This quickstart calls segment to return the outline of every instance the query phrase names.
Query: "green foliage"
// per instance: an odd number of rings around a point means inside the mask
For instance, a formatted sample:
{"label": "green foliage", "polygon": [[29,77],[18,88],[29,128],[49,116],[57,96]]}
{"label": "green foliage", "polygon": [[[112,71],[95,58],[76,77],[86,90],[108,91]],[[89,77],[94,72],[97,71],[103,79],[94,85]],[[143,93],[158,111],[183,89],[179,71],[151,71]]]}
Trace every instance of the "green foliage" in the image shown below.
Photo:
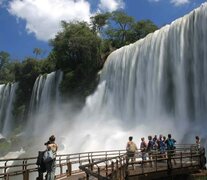
{"label": "green foliage", "polygon": [[43,51],[42,50],[41,48],[34,48],[33,53],[35,54],[35,58],[39,57],[37,56],[40,55],[41,55]]}
{"label": "green foliage", "polygon": [[88,63],[93,64],[93,65],[97,63],[98,59],[99,50],[100,44],[101,41],[99,37],[93,33],[88,24],[84,22],[71,23],[67,23],[64,21],[62,21],[62,26],[63,30],[57,34],[55,38],[51,40],[51,44],[53,48],[52,52],[57,60],[57,68],[64,69],[70,67],[74,68],[78,66],[80,64],[88,62]]}
{"label": "green foliage", "polygon": [[107,22],[111,15],[110,13],[106,13],[100,14],[101,13],[97,14],[96,15],[91,17],[91,21],[92,27],[93,32],[100,33],[101,33],[102,28],[106,25],[107,25]]}
{"label": "green foliage", "polygon": [[13,63],[10,63],[10,54],[4,51],[1,51],[0,54],[0,83],[13,82],[15,78],[14,73],[13,74],[14,67]]}
{"label": "green foliage", "polygon": [[153,32],[159,28],[151,21],[149,20],[142,20],[138,22],[133,25],[133,38],[135,39],[139,39],[143,38],[148,34],[152,32]]}
{"label": "green foliage", "polygon": [[51,45],[54,47],[50,55],[51,59],[56,59],[56,68],[64,71],[64,75],[62,85],[62,92],[72,95],[71,94],[79,96],[84,94],[84,89],[87,88],[87,84],[90,84],[91,80],[95,78],[97,70],[100,68],[100,51],[101,39],[97,35],[97,34],[92,31],[87,23],[83,22],[68,23],[62,20],[62,31],[57,34],[55,38],[51,41]]}
{"label": "green foliage", "polygon": [[[128,40],[128,35],[130,34],[132,26],[133,26],[135,20],[134,19],[134,18],[127,15],[124,12],[120,11],[116,11],[112,13],[112,15],[111,20],[113,21],[109,27],[109,28],[106,32],[106,33],[109,37],[109,38],[113,40],[113,43],[116,48],[120,47],[124,45],[126,45],[126,43]],[[115,23],[115,27],[114,25]]]}
{"label": "green foliage", "polygon": [[[103,39],[102,41],[103,41],[107,40],[108,48],[109,51],[107,53],[111,52],[112,48],[119,48],[125,45],[127,45],[136,41],[144,37],[148,34],[158,29],[157,27],[152,21],[148,20],[143,20],[136,22],[133,17],[129,16],[122,11],[116,11],[109,14],[99,14],[92,19],[93,24],[97,25],[95,26],[97,27],[101,27],[105,26],[106,28],[101,33],[101,35]],[[103,47],[101,52],[104,53],[106,52],[106,43],[102,43]],[[99,19],[100,21],[100,26],[99,23]]]}
{"label": "green foliage", "polygon": [[0,69],[1,69],[9,63],[10,59],[10,54],[4,51],[1,51],[0,54]]}

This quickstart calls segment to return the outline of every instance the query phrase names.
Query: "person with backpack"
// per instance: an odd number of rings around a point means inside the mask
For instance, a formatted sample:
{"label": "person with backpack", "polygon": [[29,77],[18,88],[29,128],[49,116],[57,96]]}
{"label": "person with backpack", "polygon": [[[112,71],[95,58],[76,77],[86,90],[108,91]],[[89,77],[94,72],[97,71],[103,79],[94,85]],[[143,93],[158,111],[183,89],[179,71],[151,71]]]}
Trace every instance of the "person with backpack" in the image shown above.
{"label": "person with backpack", "polygon": [[142,160],[146,160],[146,157],[147,145],[143,136],[141,139],[140,149],[141,151]]}
{"label": "person with backpack", "polygon": [[55,180],[55,176],[56,162],[56,154],[58,149],[58,145],[55,142],[55,137],[53,134],[51,137],[50,135],[49,141],[45,143],[45,144],[47,148],[47,149],[44,154],[43,158],[46,166],[47,175],[46,176],[46,180]]}
{"label": "person with backpack", "polygon": [[[167,154],[169,161],[170,164],[168,165],[172,166],[171,161],[172,158],[175,154],[175,148],[176,150],[175,144],[176,140],[174,139],[172,139],[171,134],[168,134],[168,139],[166,140],[167,150]],[[173,158],[174,164],[176,164],[175,158],[174,160]]]}
{"label": "person with backpack", "polygon": [[132,164],[135,160],[135,154],[138,149],[136,144],[132,141],[133,139],[133,138],[131,135],[129,138],[129,142],[128,140],[126,147],[127,155],[127,165],[130,159],[131,159]]}

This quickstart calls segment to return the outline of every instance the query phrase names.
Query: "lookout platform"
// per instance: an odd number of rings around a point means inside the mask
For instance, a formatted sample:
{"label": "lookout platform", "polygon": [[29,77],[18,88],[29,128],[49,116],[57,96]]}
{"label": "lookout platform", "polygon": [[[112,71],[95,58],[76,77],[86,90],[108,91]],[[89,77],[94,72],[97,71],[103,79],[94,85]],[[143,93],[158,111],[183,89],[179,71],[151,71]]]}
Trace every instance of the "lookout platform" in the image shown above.
{"label": "lookout platform", "polygon": [[[57,167],[56,170],[56,179],[63,180],[96,180],[94,179],[103,180],[135,180],[139,179],[143,180],[148,179],[158,179],[162,178],[167,179],[173,177],[181,177],[188,176],[191,174],[196,174],[201,172],[205,167],[205,148],[197,149],[194,144],[189,145],[180,144],[176,146],[176,151],[172,157],[168,157],[167,154],[161,155],[159,151],[154,151],[151,157],[144,161],[141,158],[141,153],[139,149],[137,153],[133,162],[127,160],[126,151],[124,150],[120,150],[100,151],[57,155],[56,162]],[[31,157],[27,158],[7,159],[0,159],[0,179],[9,180],[14,178],[26,180],[43,179],[44,176],[40,176],[36,162],[37,157]]]}

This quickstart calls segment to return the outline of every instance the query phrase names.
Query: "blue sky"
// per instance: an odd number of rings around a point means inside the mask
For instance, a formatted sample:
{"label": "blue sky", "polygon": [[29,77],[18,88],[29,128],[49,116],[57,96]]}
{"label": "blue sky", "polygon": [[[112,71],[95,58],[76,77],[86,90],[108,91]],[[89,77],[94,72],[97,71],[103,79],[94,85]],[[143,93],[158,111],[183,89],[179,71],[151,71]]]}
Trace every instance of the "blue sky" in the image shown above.
{"label": "blue sky", "polygon": [[42,57],[46,57],[50,50],[48,43],[48,40],[54,37],[56,33],[60,30],[60,21],[63,20],[69,21],[74,20],[82,20],[89,21],[90,16],[91,16],[98,12],[104,12],[108,11],[110,12],[119,9],[123,9],[128,15],[133,16],[136,20],[147,19],[151,20],[160,27],[171,22],[176,19],[183,16],[199,6],[207,0],[8,0],[0,0],[0,23],[1,27],[0,34],[0,51],[6,51],[10,54],[12,59],[16,59],[21,60],[29,56],[34,56],[33,49],[37,47],[42,49],[45,53]]}

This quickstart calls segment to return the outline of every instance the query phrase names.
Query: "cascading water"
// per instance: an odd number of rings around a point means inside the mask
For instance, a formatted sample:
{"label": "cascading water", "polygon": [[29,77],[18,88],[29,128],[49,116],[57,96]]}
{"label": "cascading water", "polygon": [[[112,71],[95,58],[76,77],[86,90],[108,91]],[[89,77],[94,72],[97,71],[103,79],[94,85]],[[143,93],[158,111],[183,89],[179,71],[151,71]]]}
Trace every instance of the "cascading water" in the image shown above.
{"label": "cascading water", "polygon": [[1,133],[3,137],[6,137],[10,135],[10,134],[14,128],[14,123],[13,121],[14,119],[12,111],[13,111],[13,103],[15,99],[15,92],[17,88],[18,84],[16,83],[12,83],[10,84],[4,84],[0,85],[0,135]]}
{"label": "cascading water", "polygon": [[28,117],[29,121],[28,129],[31,133],[31,129],[33,129],[34,130],[32,135],[37,135],[40,133],[45,131],[44,127],[45,128],[48,128],[49,125],[53,123],[54,119],[58,119],[58,111],[60,107],[60,101],[59,86],[62,79],[62,72],[60,71],[56,71],[58,72],[53,72],[49,74],[41,75],[36,79],[33,89],[30,105]]}
{"label": "cascading water", "polygon": [[[115,51],[109,56],[101,73],[101,80],[98,88],[94,95],[88,97],[86,105],[81,114],[77,123],[72,132],[67,133],[66,137],[73,137],[74,132],[79,132],[78,138],[81,140],[75,149],[78,150],[104,149],[124,147],[129,135],[134,135],[135,138],[149,135],[170,133],[180,141],[185,135],[191,131],[189,142],[194,142],[194,137],[196,133],[206,138],[207,98],[207,30],[207,2],[199,8],[193,11],[189,14],[181,18],[140,40],[133,44],[121,48]],[[72,138],[68,138],[64,144],[69,144],[69,148],[74,147]],[[139,138],[134,140],[140,142]]]}

